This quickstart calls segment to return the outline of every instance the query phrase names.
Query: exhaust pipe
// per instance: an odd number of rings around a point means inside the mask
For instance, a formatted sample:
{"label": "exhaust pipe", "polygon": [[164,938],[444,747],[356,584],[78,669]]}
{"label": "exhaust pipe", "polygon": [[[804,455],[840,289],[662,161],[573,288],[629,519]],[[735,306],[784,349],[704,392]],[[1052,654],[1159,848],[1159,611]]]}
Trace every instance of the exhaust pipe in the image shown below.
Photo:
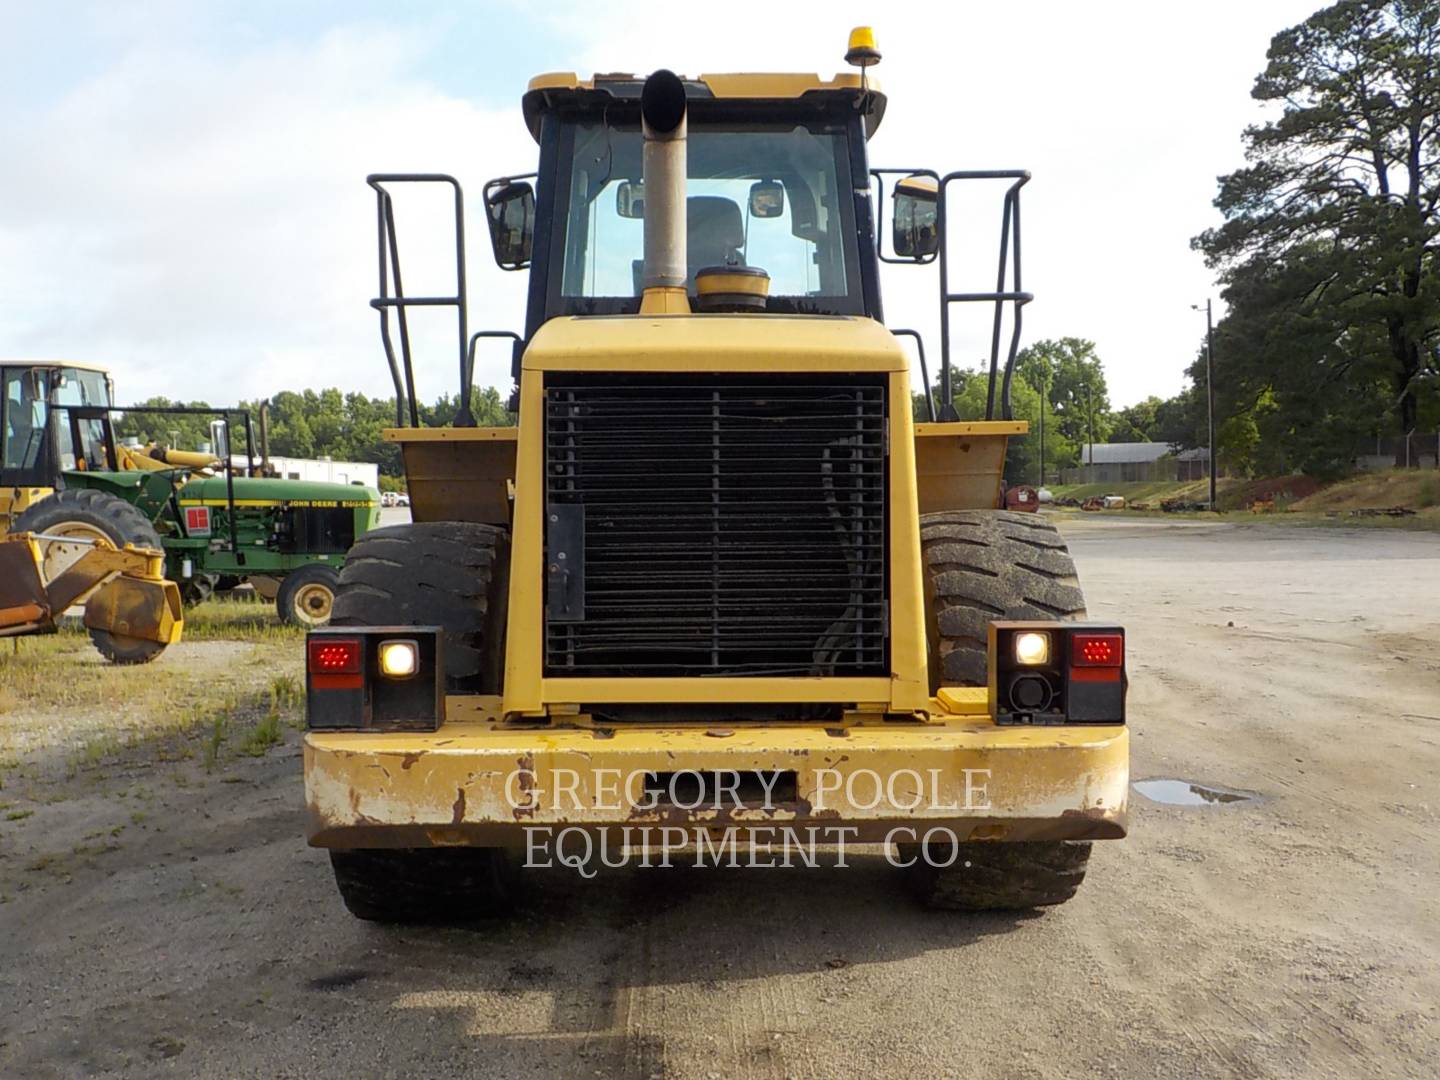
{"label": "exhaust pipe", "polygon": [[642,177],[644,196],[644,263],[641,314],[683,314],[691,312],[685,287],[688,276],[686,194],[687,160],[686,147],[687,131],[685,86],[678,76],[663,68],[646,79],[641,96],[643,142]]}

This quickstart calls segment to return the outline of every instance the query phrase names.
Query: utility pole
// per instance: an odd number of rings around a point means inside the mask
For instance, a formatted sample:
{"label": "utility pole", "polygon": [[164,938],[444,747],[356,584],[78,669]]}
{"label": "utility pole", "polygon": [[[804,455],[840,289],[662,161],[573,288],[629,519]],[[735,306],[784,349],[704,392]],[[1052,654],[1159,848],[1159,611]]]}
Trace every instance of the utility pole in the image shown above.
{"label": "utility pole", "polygon": [[1038,487],[1044,487],[1045,457],[1045,445],[1044,432],[1045,414],[1048,401],[1048,394],[1044,380],[1042,378],[1039,406],[1039,482]]}
{"label": "utility pole", "polygon": [[1089,445],[1089,466],[1094,466],[1093,452],[1095,439],[1094,428],[1093,402],[1090,384],[1087,380],[1086,386],[1088,439]]}
{"label": "utility pole", "polygon": [[[1213,367],[1213,327],[1212,300],[1207,298],[1205,309],[1207,320],[1206,360],[1207,398],[1207,451],[1209,467],[1209,508],[1213,513],[1217,508],[1217,476],[1218,454],[1216,445],[1214,420],[1215,398]],[[1199,305],[1192,305],[1193,310],[1199,310]]]}
{"label": "utility pole", "polygon": [[1215,390],[1213,368],[1213,329],[1212,300],[1207,298],[1206,306],[1207,324],[1207,413],[1209,472],[1209,499],[1210,509],[1213,513],[1217,508],[1217,481],[1218,449],[1216,445],[1214,416],[1215,408]]}

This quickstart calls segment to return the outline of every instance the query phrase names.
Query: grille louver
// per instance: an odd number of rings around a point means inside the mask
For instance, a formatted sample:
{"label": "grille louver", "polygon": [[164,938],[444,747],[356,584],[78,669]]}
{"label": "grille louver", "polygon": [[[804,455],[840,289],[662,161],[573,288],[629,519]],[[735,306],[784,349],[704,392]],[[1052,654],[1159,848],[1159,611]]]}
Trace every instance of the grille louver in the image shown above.
{"label": "grille louver", "polygon": [[755,376],[551,376],[546,390],[547,576],[546,668],[550,675],[602,676],[771,675],[875,675],[887,671],[886,414],[883,381]]}

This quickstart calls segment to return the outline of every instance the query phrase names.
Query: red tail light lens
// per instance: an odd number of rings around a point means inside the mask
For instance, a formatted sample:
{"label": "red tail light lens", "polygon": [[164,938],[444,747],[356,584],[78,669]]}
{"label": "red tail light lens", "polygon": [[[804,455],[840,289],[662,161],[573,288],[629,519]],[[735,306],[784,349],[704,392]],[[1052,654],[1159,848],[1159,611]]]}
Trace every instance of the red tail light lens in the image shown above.
{"label": "red tail light lens", "polygon": [[1123,666],[1124,658],[1123,636],[1119,634],[1097,634],[1077,633],[1071,637],[1071,662],[1073,667],[1107,668],[1119,668]]}
{"label": "red tail light lens", "polygon": [[307,651],[308,670],[313,675],[361,674],[362,670],[362,648],[360,640],[347,638],[341,639],[327,637],[309,639]]}

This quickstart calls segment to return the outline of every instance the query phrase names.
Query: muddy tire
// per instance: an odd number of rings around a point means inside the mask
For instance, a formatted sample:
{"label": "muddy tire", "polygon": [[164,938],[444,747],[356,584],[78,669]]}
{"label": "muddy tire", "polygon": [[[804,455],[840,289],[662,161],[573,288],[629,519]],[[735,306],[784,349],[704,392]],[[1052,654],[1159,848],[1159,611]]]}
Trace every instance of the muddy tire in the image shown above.
{"label": "muddy tire", "polygon": [[388,526],[365,533],[350,549],[340,577],[332,626],[398,625],[439,626],[444,632],[444,658],[448,693],[500,693],[503,679],[504,633],[508,593],[509,539],[505,530],[481,524],[460,522],[428,522]]}
{"label": "muddy tire", "polygon": [[[76,489],[57,492],[29,506],[16,517],[9,526],[9,531],[57,535],[72,534],[81,539],[102,536],[120,549],[128,544],[162,550],[161,540],[151,521],[133,505],[114,495],[93,489]],[[59,574],[49,572],[49,548],[62,546],[42,542],[42,578],[47,583]],[[75,544],[75,559],[85,550]]]}
{"label": "muddy tire", "polygon": [[97,650],[106,660],[118,665],[136,665],[151,662],[157,658],[164,652],[166,645],[158,642],[126,636],[99,629],[92,628],[89,632],[92,643]]}
{"label": "muddy tire", "polygon": [[339,576],[334,568],[319,564],[311,564],[290,572],[282,580],[276,598],[277,611],[281,620],[287,624],[312,629],[328,625],[332,618]]}
{"label": "muddy tire", "polygon": [[216,592],[218,576],[210,574],[195,574],[190,578],[183,581],[179,585],[182,602],[186,608],[199,605],[209,599]]}
{"label": "muddy tire", "polygon": [[458,923],[504,914],[513,906],[517,884],[516,863],[510,854],[497,848],[440,848],[432,849],[365,849],[330,852],[332,869],[345,906],[358,919],[390,923]]}
{"label": "muddy tire", "polygon": [[1064,903],[1073,897],[1085,876],[1091,845],[1089,841],[1015,842],[959,842],[931,841],[927,858],[920,844],[898,846],[902,864],[915,860],[906,870],[912,890],[923,904],[936,909],[974,911],[1024,910]]}
{"label": "muddy tire", "polygon": [[1034,514],[1003,511],[947,511],[920,516],[931,693],[941,686],[984,686],[987,681],[988,623],[998,620],[1078,620],[1086,617],[1085,602],[1068,548],[1053,525]]}
{"label": "muddy tire", "polygon": [[[25,509],[11,522],[10,531],[55,535],[73,535],[79,539],[103,537],[118,549],[130,544],[162,551],[161,540],[151,521],[133,505],[114,495],[93,489],[75,489],[56,492]],[[147,663],[157,658],[167,647],[163,644],[91,628],[89,632],[94,647],[109,661],[123,665]],[[67,566],[86,550],[79,545],[54,544],[42,541],[41,577],[47,584]]]}

